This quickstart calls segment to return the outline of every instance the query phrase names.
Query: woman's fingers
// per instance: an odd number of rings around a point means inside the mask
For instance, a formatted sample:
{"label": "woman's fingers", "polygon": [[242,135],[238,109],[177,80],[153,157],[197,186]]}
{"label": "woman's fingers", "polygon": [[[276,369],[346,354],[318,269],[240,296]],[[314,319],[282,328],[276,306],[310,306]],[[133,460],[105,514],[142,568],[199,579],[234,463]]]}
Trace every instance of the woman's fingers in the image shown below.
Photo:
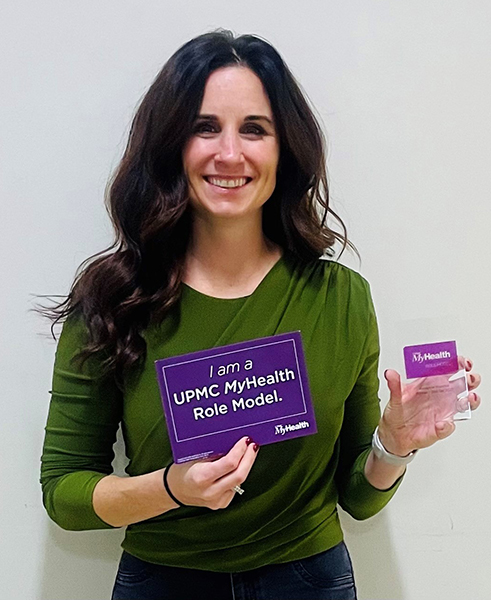
{"label": "woman's fingers", "polygon": [[[242,485],[246,480],[255,461],[258,451],[258,446],[252,442],[247,449],[238,467],[234,472],[227,474],[210,487],[209,493],[213,500],[206,505],[213,510],[226,508],[232,501],[236,494],[234,487]],[[245,486],[245,493],[247,493],[247,486]]]}
{"label": "woman's fingers", "polygon": [[474,392],[471,392],[468,397],[469,403],[471,410],[474,410],[478,408],[481,403],[481,399],[479,395]]}
{"label": "woman's fingers", "polygon": [[435,428],[436,434],[438,439],[444,439],[452,434],[455,430],[455,423],[452,421],[443,421],[435,423]]}
{"label": "woman's fingers", "polygon": [[251,441],[247,448],[245,453],[236,470],[226,475],[216,482],[216,485],[225,490],[234,488],[235,486],[240,485],[245,482],[250,472],[258,454],[258,445]]}
{"label": "woman's fingers", "polygon": [[390,393],[390,406],[394,409],[401,409],[404,403],[414,398],[417,393],[426,381],[425,377],[418,378],[405,385],[402,384],[400,374],[394,370],[389,369],[384,372],[384,374]]}
{"label": "woman's fingers", "polygon": [[459,368],[463,368],[468,372],[472,370],[473,366],[473,361],[467,357],[466,357],[459,355],[458,358],[458,362]]}
{"label": "woman's fingers", "polygon": [[481,376],[477,373],[471,373],[473,366],[473,361],[467,357],[459,356],[458,359],[459,367],[465,369],[467,374],[467,378],[469,389],[473,389],[479,385],[481,381]]}
{"label": "woman's fingers", "polygon": [[258,446],[249,438],[243,437],[238,441],[226,455],[214,461],[198,461],[177,465],[173,465],[168,474],[168,481],[177,498],[185,504],[207,507],[214,510],[227,507],[235,495],[233,488],[244,482],[255,460]]}
{"label": "woman's fingers", "polygon": [[207,473],[211,482],[218,480],[226,475],[235,471],[246,453],[250,444],[249,439],[251,438],[243,437],[238,441],[226,455],[214,461],[207,463]]}
{"label": "woman's fingers", "polygon": [[390,400],[393,406],[400,405],[402,400],[402,389],[400,376],[398,372],[391,369],[389,369],[384,372],[384,376],[387,382],[388,387],[390,392]]}
{"label": "woman's fingers", "polygon": [[213,510],[226,508],[230,503],[236,494],[234,487],[243,483],[246,479],[251,469],[257,455],[258,446],[249,438],[241,438],[227,454],[214,462],[203,464],[206,469],[206,482],[202,491],[202,497],[204,505]]}
{"label": "woman's fingers", "polygon": [[[458,356],[459,367],[465,369],[466,373],[467,387],[470,392],[476,389],[481,383],[481,375],[478,373],[471,373],[473,366],[473,361],[466,357]],[[475,393],[471,393],[468,397],[470,406],[473,411],[480,405],[481,401],[480,397]]]}
{"label": "woman's fingers", "polygon": [[469,392],[472,392],[468,395],[468,399],[471,410],[477,409],[481,403],[481,399],[479,395],[473,391],[481,384],[481,376],[479,373],[471,372],[473,367],[473,361],[467,357],[459,356],[458,359],[460,368],[464,368],[466,372],[467,385]]}
{"label": "woman's fingers", "polygon": [[468,388],[470,391],[475,389],[480,385],[481,381],[481,376],[477,373],[467,373],[466,375]]}

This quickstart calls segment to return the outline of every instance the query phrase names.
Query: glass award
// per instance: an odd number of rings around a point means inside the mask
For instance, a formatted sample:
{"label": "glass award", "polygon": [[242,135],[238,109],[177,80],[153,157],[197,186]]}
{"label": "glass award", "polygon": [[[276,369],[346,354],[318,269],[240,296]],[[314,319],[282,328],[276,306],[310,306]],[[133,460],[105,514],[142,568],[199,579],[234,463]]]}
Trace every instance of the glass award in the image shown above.
{"label": "glass award", "polygon": [[407,384],[415,390],[415,409],[417,406],[418,421],[435,422],[465,420],[471,418],[471,412],[468,399],[468,391],[466,373],[464,368],[460,366],[455,341],[447,341],[418,345],[406,346],[403,350]]}

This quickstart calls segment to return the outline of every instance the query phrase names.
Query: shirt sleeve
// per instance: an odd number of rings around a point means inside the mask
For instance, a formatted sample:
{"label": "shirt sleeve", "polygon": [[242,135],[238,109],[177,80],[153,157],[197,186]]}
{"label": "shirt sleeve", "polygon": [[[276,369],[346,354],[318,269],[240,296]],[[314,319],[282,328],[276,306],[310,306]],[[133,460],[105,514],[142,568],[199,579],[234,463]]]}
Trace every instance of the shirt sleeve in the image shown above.
{"label": "shirt sleeve", "polygon": [[345,412],[339,442],[339,461],[336,477],[338,488],[340,506],[354,518],[360,520],[368,518],[380,511],[394,495],[402,480],[402,475],[388,490],[379,490],[371,485],[365,475],[365,465],[371,450],[372,435],[379,422],[381,414],[378,393],[379,388],[378,369],[380,348],[377,322],[368,284],[364,279],[366,285],[368,322],[363,358],[360,371],[354,386],[345,402]]}
{"label": "shirt sleeve", "polygon": [[98,517],[93,508],[92,497],[94,489],[99,480],[112,472],[113,448],[122,412],[122,394],[111,377],[101,375],[96,359],[91,358],[82,364],[74,358],[85,344],[86,330],[82,320],[71,317],[64,325],[56,353],[50,404],[41,463],[41,481],[44,505],[50,517],[61,527],[68,530],[80,530],[113,528]]}

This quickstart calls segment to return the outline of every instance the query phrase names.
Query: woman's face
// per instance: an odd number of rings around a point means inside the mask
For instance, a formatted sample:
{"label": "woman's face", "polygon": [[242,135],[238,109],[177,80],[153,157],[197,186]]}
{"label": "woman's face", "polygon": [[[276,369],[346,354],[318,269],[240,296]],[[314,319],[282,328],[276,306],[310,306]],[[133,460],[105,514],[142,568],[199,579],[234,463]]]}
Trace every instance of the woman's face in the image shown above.
{"label": "woman's face", "polygon": [[272,194],[276,184],[276,175],[279,157],[279,145],[270,104],[259,78],[249,68],[233,66],[218,69],[209,76],[205,87],[203,100],[192,134],[183,151],[183,163],[189,186],[191,204],[198,216],[208,219],[240,218],[254,214],[260,216],[262,206]]}

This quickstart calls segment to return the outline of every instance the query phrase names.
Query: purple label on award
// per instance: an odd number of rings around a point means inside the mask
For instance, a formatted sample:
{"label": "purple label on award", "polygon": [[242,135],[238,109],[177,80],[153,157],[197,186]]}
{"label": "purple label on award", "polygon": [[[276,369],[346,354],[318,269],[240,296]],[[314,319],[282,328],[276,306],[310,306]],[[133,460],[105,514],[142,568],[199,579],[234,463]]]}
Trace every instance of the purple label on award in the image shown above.
{"label": "purple label on award", "polygon": [[456,341],[448,341],[414,346],[409,346],[404,348],[404,354],[406,373],[408,379],[447,374],[459,371]]}
{"label": "purple label on award", "polygon": [[316,433],[317,429],[309,391],[307,375],[300,333],[293,332],[210,349],[156,361],[157,374],[175,463],[202,458],[218,456],[227,453],[241,437],[248,436],[261,445]]}

